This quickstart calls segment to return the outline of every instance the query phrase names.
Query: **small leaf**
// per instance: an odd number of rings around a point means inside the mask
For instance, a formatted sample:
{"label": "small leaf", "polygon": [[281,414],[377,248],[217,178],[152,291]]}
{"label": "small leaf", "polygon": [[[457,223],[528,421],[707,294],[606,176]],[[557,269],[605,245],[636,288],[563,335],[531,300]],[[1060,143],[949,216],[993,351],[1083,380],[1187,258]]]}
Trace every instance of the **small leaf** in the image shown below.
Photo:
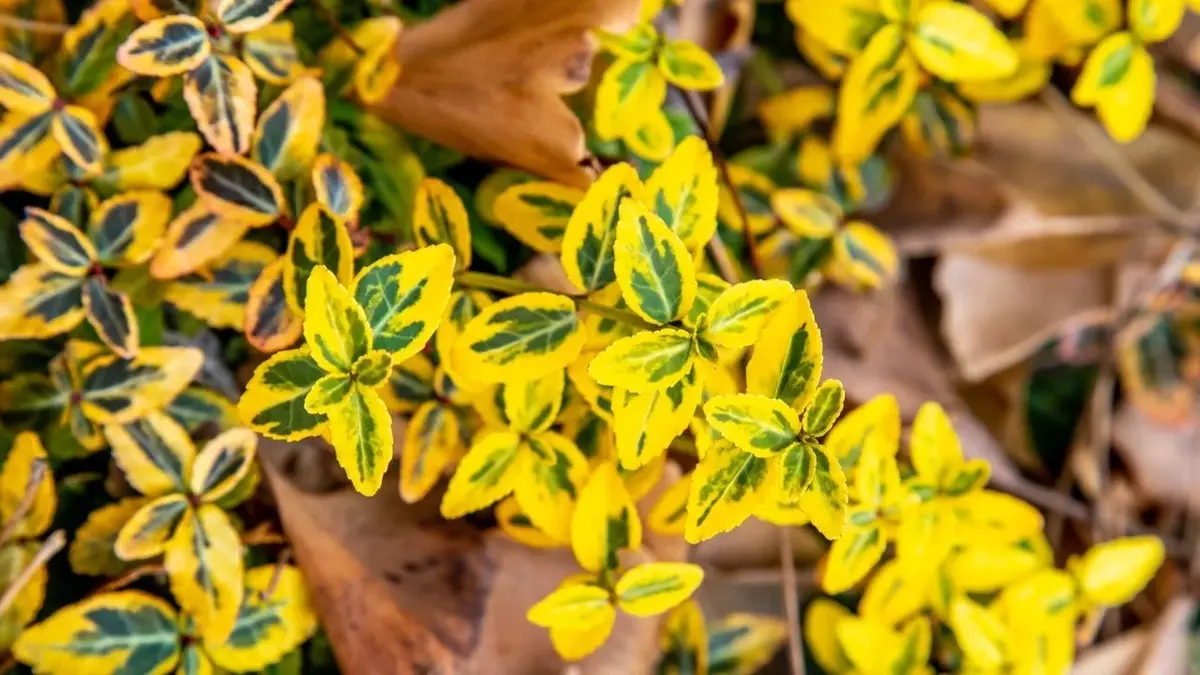
{"label": "small leaf", "polygon": [[620,204],[614,252],[614,270],[626,304],[640,316],[654,324],[665,324],[686,315],[692,304],[696,293],[695,271],[691,256],[680,239],[660,219],[639,202],[625,200]]}
{"label": "small leaf", "polygon": [[327,412],[329,423],[329,437],[333,445],[339,463],[346,472],[356,490],[363,495],[370,496],[377,492],[393,455],[393,440],[392,419],[383,400],[377,392],[355,382],[341,402],[333,405]]}
{"label": "small leaf", "polygon": [[762,330],[762,338],[755,343],[754,351],[746,367],[746,392],[783,401],[798,411],[806,408],[816,390],[821,376],[823,360],[821,337],[806,291],[800,290],[794,292],[781,302]]}
{"label": "small leaf", "polygon": [[154,252],[161,240],[172,211],[171,200],[162,192],[147,190],[127,191],[105,201],[94,211],[88,229],[88,233],[96,248],[98,261],[110,265],[139,264],[146,261]]}
{"label": "small leaf", "polygon": [[324,90],[317,78],[307,76],[298,78],[274,100],[260,116],[251,141],[251,157],[270,171],[281,181],[300,177],[309,170],[315,160],[325,116],[325,99]]}
{"label": "small leaf", "polygon": [[908,43],[916,58],[924,68],[939,78],[953,82],[962,81],[995,80],[1012,74],[1018,66],[1019,57],[1002,33],[992,24],[991,20],[970,6],[945,0],[936,0],[923,4],[916,16],[912,37]]}
{"label": "small leaf", "polygon": [[1129,3],[1128,12],[1130,28],[1143,42],[1148,43],[1165,40],[1175,32],[1182,22],[1186,7],[1184,0],[1133,0]]}
{"label": "small leaf", "polygon": [[186,73],[204,62],[212,52],[208,33],[203,23],[195,17],[181,14],[177,14],[148,21],[133,31],[117,51],[116,59],[121,66],[139,75],[166,77]]}
{"label": "small leaf", "polygon": [[605,622],[613,610],[607,590],[599,586],[588,583],[570,583],[562,586],[544,598],[527,611],[527,619],[533,624],[544,627],[567,627],[577,630]]}
{"label": "small leaf", "polygon": [[212,54],[184,76],[183,96],[200,132],[217,151],[229,155],[241,155],[248,149],[254,125],[257,97],[257,89],[252,72],[243,62],[231,56]]}
{"label": "small leaf", "polygon": [[785,188],[774,193],[771,197],[772,208],[787,227],[798,236],[814,238],[829,238],[835,234],[840,223],[843,213],[838,203],[827,195],[799,188]]}
{"label": "small leaf", "polygon": [[220,668],[233,672],[269,672],[269,666],[297,648],[314,634],[317,628],[317,618],[305,581],[299,569],[290,565],[263,565],[247,571],[244,582],[246,591],[233,628],[228,639],[220,644],[204,644],[204,651]]}
{"label": "small leaf", "polygon": [[326,267],[317,264],[307,281],[306,314],[304,324],[305,341],[312,351],[312,356],[322,368],[331,373],[349,373],[352,365],[357,359],[372,349],[372,331],[367,316],[359,305]]}
{"label": "small leaf", "polygon": [[663,492],[648,514],[646,524],[649,530],[657,534],[679,536],[683,535],[687,518],[686,508],[690,489],[691,475],[684,475],[681,479],[675,482]]}
{"label": "small leaf", "polygon": [[642,617],[660,614],[684,602],[699,586],[704,577],[703,569],[696,564],[677,562],[652,562],[639,565],[624,573],[618,581],[614,590],[618,604],[623,611],[632,615]]}
{"label": "small leaf", "polygon": [[127,521],[150,500],[146,498],[132,497],[93,510],[75,533],[68,552],[71,569],[75,574],[94,576],[117,576],[127,571],[131,565],[117,556],[114,547],[118,533]]}
{"label": "small leaf", "polygon": [[204,503],[215,503],[233,491],[254,466],[257,443],[257,436],[248,429],[239,427],[224,432],[207,442],[196,456],[189,485],[191,494],[198,496]]}
{"label": "small leaf", "polygon": [[855,288],[882,289],[897,278],[898,256],[891,240],[883,233],[866,223],[859,221],[846,223],[834,239],[833,254],[830,276]]}
{"label": "small leaf", "polygon": [[822,382],[817,389],[811,401],[803,412],[802,426],[806,434],[818,438],[827,434],[842,411],[845,399],[845,389],[839,380],[832,379]]}
{"label": "small leaf", "polygon": [[178,525],[190,509],[185,495],[174,493],[160,497],[144,505],[134,513],[120,529],[114,543],[114,551],[120,559],[130,561],[148,558],[160,555],[177,529]]}
{"label": "small leaf", "polygon": [[751,675],[758,672],[767,665],[786,640],[788,634],[786,624],[778,618],[738,612],[730,614],[714,625],[708,626],[709,673],[729,673],[733,675]]}
{"label": "small leaf", "polygon": [[573,514],[570,528],[572,551],[582,567],[592,572],[617,569],[619,565],[618,552],[623,550],[640,550],[642,538],[642,526],[637,510],[614,464],[604,461],[593,471],[581,492]]}
{"label": "small leaf", "polygon": [[238,403],[238,411],[243,422],[265,437],[283,440],[294,440],[320,434],[325,423],[324,416],[308,413],[304,406],[304,398],[319,379],[326,374],[311,355],[308,346],[278,353],[257,367]]}
{"label": "small leaf", "polygon": [[112,151],[107,159],[105,170],[97,180],[111,183],[117,191],[140,190],[170,190],[179,184],[196,154],[202,146],[202,138],[194,132],[175,131],[153,136],[139,145]]}
{"label": "small leaf", "polygon": [[699,91],[710,91],[723,85],[724,79],[720,66],[710,54],[695,43],[685,40],[667,40],[660,51],[658,58],[658,66],[665,78],[671,83],[683,89]]}
{"label": "small leaf", "polygon": [[1122,538],[1092,546],[1073,566],[1069,565],[1078,581],[1084,600],[1096,606],[1114,607],[1128,602],[1151,581],[1164,560],[1165,549],[1161,540],[1153,535]]}
{"label": "small leaf", "polygon": [[182,610],[194,618],[199,632],[205,641],[220,644],[228,637],[236,621],[244,590],[243,580],[242,543],[228,516],[217,505],[205,504],[194,510],[188,510],[165,548],[163,564],[167,571],[172,594]]}
{"label": "small leaf", "polygon": [[165,414],[156,411],[137,421],[124,425],[109,425],[104,427],[104,434],[112,450],[113,458],[124,474],[127,481],[141,494],[151,497],[156,497],[185,491],[189,483],[196,450],[185,428]]}
{"label": "small leaf", "polygon": [[692,338],[687,332],[678,329],[667,328],[655,331],[643,331],[614,342],[592,360],[587,371],[597,383],[606,386],[618,387],[633,392],[646,392],[666,388],[681,380],[691,367]]}
{"label": "small leaf", "polygon": [[859,164],[870,156],[884,135],[895,126],[908,110],[916,94],[920,73],[916,60],[906,46],[901,26],[889,24],[873,34],[862,53],[853,59],[839,90],[838,115],[833,136],[834,152],[842,161],[852,165]]}
{"label": "small leaf", "polygon": [[[20,516],[20,522],[5,527],[11,527],[11,536],[16,539],[34,538],[44,534],[50,527],[57,507],[57,496],[47,454],[36,433],[27,431],[17,434],[4,461],[0,479],[0,515],[6,523],[12,523],[13,519]],[[32,484],[35,463],[42,464],[43,471],[36,485]],[[33,496],[26,506],[20,507],[31,490]],[[19,508],[24,508],[24,513],[19,513]]]}
{"label": "small leaf", "polygon": [[653,62],[618,59],[604,71],[596,91],[594,122],[597,135],[603,140],[610,140],[621,137],[635,130],[652,111],[660,108],[666,96],[667,80]]}
{"label": "small leaf", "polygon": [[652,109],[633,130],[625,134],[622,138],[629,152],[649,162],[658,163],[666,160],[669,156],[674,147],[674,131],[667,116],[660,109]]}
{"label": "small leaf", "polygon": [[180,655],[180,636],[175,612],[164,601],[139,591],[121,591],[99,594],[59,610],[44,621],[24,631],[14,646],[14,657],[41,672],[75,672],[123,670],[151,675],[164,675],[174,670]]}
{"label": "small leaf", "polygon": [[821,448],[815,452],[816,464],[816,472],[809,489],[805,491],[800,500],[800,506],[810,517],[814,526],[826,537],[832,539],[839,537],[845,526],[848,497],[848,490],[845,477],[836,459],[831,457]]}
{"label": "small leaf", "polygon": [[[408,503],[415,503],[423,499],[434,486],[443,473],[465,450],[458,416],[450,409],[436,401],[426,401],[419,406],[408,422],[401,456],[400,495]],[[403,369],[403,365],[392,373]],[[395,373],[391,381],[396,382]]]}
{"label": "small leaf", "polygon": [[441,514],[447,518],[455,518],[484,508],[508,495],[513,489],[517,481],[519,452],[521,448],[520,435],[507,431],[488,433],[479,437],[458,465],[441,502]]}
{"label": "small leaf", "polygon": [[23,338],[46,338],[69,331],[82,321],[85,314],[82,302],[81,287],[82,281],[79,277],[63,275],[41,263],[21,265],[0,290],[0,307],[8,308],[0,317],[0,338],[6,339]]}
{"label": "small leaf", "polygon": [[623,162],[607,169],[591,186],[570,217],[563,236],[561,259],[566,277],[576,288],[589,293],[601,290],[617,280],[614,264],[614,249],[620,205],[627,198],[640,199],[644,189],[633,167]]}
{"label": "small leaf", "polygon": [[1005,660],[1008,649],[1008,631],[998,617],[968,598],[957,598],[951,603],[948,623],[967,661],[974,666],[983,669],[993,669],[1001,667]]}
{"label": "small leaf", "polygon": [[800,420],[796,412],[781,401],[751,394],[720,395],[708,400],[704,405],[705,419],[720,435],[744,451],[762,457],[770,457],[792,444],[801,431]]}
{"label": "small leaf", "polygon": [[242,58],[253,73],[265,82],[284,87],[307,71],[301,61],[295,40],[293,23],[281,19],[245,35],[242,42]]}
{"label": "small leaf", "polygon": [[86,175],[97,175],[102,171],[104,159],[109,149],[107,140],[101,130],[101,123],[91,111],[83,107],[68,105],[55,116],[50,130],[65,156]]}
{"label": "small leaf", "polygon": [[350,289],[355,301],[363,309],[374,340],[374,348],[390,352],[394,363],[402,362],[423,349],[437,327],[448,304],[453,280],[454,254],[448,245],[436,245],[384,257],[359,271]]}
{"label": "small leaf", "polygon": [[575,503],[587,477],[589,467],[587,459],[568,438],[552,431],[524,437],[514,491],[518,505],[527,514],[534,525],[556,539],[566,539],[570,537],[571,517]]}
{"label": "small leaf", "polygon": [[418,246],[428,246],[436,244],[447,244],[453,249],[455,256],[455,270],[469,269],[471,260],[471,245],[470,224],[466,209],[458,195],[451,187],[438,179],[427,178],[422,181],[417,191],[415,212],[413,218],[413,233]]}
{"label": "small leaf", "polygon": [[241,330],[246,322],[246,307],[250,299],[251,289],[266,267],[278,259],[274,250],[261,243],[250,241],[241,241],[233,246],[225,255],[204,269],[175,279],[165,289],[163,299],[204,321],[213,327]]}
{"label": "small leaf", "polygon": [[894,457],[899,450],[901,421],[897,400],[892,394],[880,394],[849,413],[836,423],[823,442],[828,454],[837,459],[840,465],[848,471],[856,467],[862,457],[869,454]]}
{"label": "small leaf", "polygon": [[722,440],[712,446],[693,472],[687,508],[688,516],[685,537],[689,543],[697,543],[738,526],[752,513],[764,494],[768,465],[767,460],[742,451],[732,443]]}
{"label": "small leaf", "polygon": [[315,202],[306,207],[289,236],[284,266],[283,280],[289,306],[296,313],[302,313],[306,301],[307,281],[317,266],[323,266],[332,272],[341,284],[349,284],[353,278],[354,253],[348,230],[344,222],[332,218]]}
{"label": "small leaf", "polygon": [[790,283],[780,280],[754,280],[733,285],[714,300],[707,315],[707,325],[702,335],[717,346],[732,349],[745,347],[755,343],[767,322],[774,312],[793,291]]}
{"label": "small leaf", "polygon": [[681,239],[688,250],[693,250],[706,244],[715,235],[718,198],[716,169],[706,143],[698,136],[684,138],[667,159],[652,173],[645,186],[648,205],[653,205],[653,211]]}
{"label": "small leaf", "polygon": [[200,370],[205,357],[199,349],[188,347],[146,347],[142,346],[133,358],[123,358],[112,353],[95,357],[82,366],[81,407],[87,418],[98,424],[125,423],[143,416],[151,410],[160,409],[187,387]]}
{"label": "small leaf", "polygon": [[329,154],[321,154],[314,162],[312,168],[312,178],[316,199],[329,214],[344,221],[356,220],[364,199],[361,179],[347,163]]}
{"label": "small leaf", "polygon": [[139,329],[132,302],[128,296],[111,288],[103,277],[91,276],[84,282],[82,299],[88,321],[96,331],[101,340],[114,352],[124,357],[131,357],[137,353],[139,344]]}
{"label": "small leaf", "polygon": [[877,525],[864,528],[855,528],[843,533],[841,537],[835,540],[829,550],[825,563],[822,585],[823,590],[832,595],[847,591],[864,578],[882,558],[884,552],[887,547],[887,540]]}
{"label": "small leaf", "polygon": [[555,294],[538,292],[516,295],[497,302],[485,308],[465,326],[454,348],[455,372],[468,372],[483,382],[498,382],[508,379],[527,379],[565,368],[579,355],[585,339],[571,298]]}
{"label": "small leaf", "polygon": [[263,27],[271,22],[291,4],[291,0],[220,0],[216,7],[216,17],[223,25],[225,29],[236,34],[248,33]]}
{"label": "small leaf", "polygon": [[245,322],[243,328],[248,342],[261,351],[268,353],[276,352],[295,343],[302,334],[302,321],[287,305],[283,279],[284,258],[280,257],[263,268],[257,279],[250,287],[245,309]]}
{"label": "small leaf", "polygon": [[573,212],[586,194],[577,188],[550,182],[533,181],[510,186],[499,195],[492,206],[495,220],[523,243],[541,252],[558,253],[562,250],[564,235]]}
{"label": "small leaf", "polygon": [[215,214],[236,219],[253,228],[272,223],[284,210],[282,190],[271,174],[261,166],[241,157],[208,153],[197,157],[191,169],[191,180],[198,197],[198,203],[202,203]]}
{"label": "small leaf", "polygon": [[510,429],[522,433],[534,434],[545,431],[555,423],[563,402],[566,378],[564,372],[557,371],[538,378],[503,384],[502,394],[505,416],[508,420]]}
{"label": "small leaf", "polygon": [[51,81],[34,66],[7,52],[0,52],[0,105],[17,112],[38,115],[51,109],[57,96]]}
{"label": "small leaf", "polygon": [[28,206],[26,210],[26,217],[20,224],[21,237],[30,250],[43,264],[60,273],[81,278],[97,258],[97,254],[93,245],[78,228],[63,218],[44,210]]}

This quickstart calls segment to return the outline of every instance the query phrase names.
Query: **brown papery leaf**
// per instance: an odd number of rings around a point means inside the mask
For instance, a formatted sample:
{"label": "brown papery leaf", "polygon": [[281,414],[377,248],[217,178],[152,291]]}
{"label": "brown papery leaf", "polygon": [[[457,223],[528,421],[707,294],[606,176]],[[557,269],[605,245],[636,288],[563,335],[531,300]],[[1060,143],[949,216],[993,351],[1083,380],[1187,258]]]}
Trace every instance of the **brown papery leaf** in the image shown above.
{"label": "brown papery leaf", "polygon": [[585,188],[590,181],[589,173],[579,164],[586,156],[583,127],[560,96],[586,85],[596,42],[588,32],[596,27],[622,32],[636,21],[638,0],[468,0],[444,10],[427,22],[406,29],[398,42],[397,55],[403,67],[395,86],[375,108],[376,114],[407,129],[465,153],[517,167],[568,184]]}

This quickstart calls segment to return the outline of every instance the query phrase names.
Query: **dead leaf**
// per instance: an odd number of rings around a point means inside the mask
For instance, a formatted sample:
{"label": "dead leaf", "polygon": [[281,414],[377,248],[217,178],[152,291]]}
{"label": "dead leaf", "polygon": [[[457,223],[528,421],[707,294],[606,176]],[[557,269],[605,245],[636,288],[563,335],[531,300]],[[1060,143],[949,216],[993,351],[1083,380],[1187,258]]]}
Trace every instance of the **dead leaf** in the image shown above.
{"label": "dead leaf", "polygon": [[438,12],[433,19],[405,30],[396,50],[403,69],[394,87],[374,110],[378,115],[408,130],[468,154],[508,164],[571,185],[585,187],[590,181],[588,172],[579,165],[585,156],[584,133],[579,121],[560,96],[581,88],[588,80],[595,42],[588,32],[599,27],[622,32],[636,20],[637,0],[467,0]]}
{"label": "dead leaf", "polygon": [[943,301],[941,332],[962,376],[969,381],[979,381],[1027,359],[1055,333],[1063,323],[1089,310],[1108,307],[1111,300],[1112,275],[1106,268],[1074,270],[1038,271],[1013,267],[966,255],[951,254],[940,257],[934,276],[934,286]]}
{"label": "dead leaf", "polygon": [[[1194,424],[1190,427],[1171,427],[1154,422],[1131,404],[1123,404],[1116,413],[1113,422],[1113,442],[1122,459],[1129,469],[1141,496],[1145,502],[1172,505],[1185,508],[1195,513],[1200,513],[1200,492],[1195,488],[1200,475],[1200,427]],[[1193,420],[1200,419],[1200,408],[1192,416]]]}
{"label": "dead leaf", "polygon": [[[311,481],[310,476],[336,472],[331,454],[319,443],[283,443],[262,440],[261,457],[286,533],[310,587],[323,627],[330,637],[341,671],[363,675],[429,672],[488,675],[498,673],[559,674],[565,665],[553,651],[546,631],[526,622],[525,611],[579,568],[568,549],[538,550],[514,543],[495,529],[482,532],[464,521],[444,521],[438,513],[436,494],[415,505],[404,504],[395,490],[384,490],[370,499],[325,480]],[[657,658],[657,620],[622,617],[605,647],[579,664],[581,675],[649,674]],[[681,537],[647,536],[645,558],[683,560],[688,550]],[[641,505],[648,509],[664,488],[679,478],[679,468],[672,463],[664,471],[664,478]]]}
{"label": "dead leaf", "polygon": [[1173,599],[1152,626],[1133,630],[1082,653],[1071,670],[1071,675],[1189,675],[1188,644],[1193,620],[1197,606],[1196,599],[1180,596]]}

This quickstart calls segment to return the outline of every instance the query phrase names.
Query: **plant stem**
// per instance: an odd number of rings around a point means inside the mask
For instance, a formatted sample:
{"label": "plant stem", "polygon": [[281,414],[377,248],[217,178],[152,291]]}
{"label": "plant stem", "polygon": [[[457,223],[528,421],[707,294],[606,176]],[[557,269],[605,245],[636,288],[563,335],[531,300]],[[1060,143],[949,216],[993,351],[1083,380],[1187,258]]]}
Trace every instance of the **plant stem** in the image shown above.
{"label": "plant stem", "polygon": [[314,8],[330,25],[334,30],[338,38],[349,46],[354,52],[360,56],[365,55],[365,50],[355,41],[353,37],[341,23],[332,10],[325,4],[323,0],[313,0],[312,4]]}
{"label": "plant stem", "polygon": [[1062,125],[1070,129],[1134,196],[1146,209],[1160,221],[1160,225],[1175,234],[1186,234],[1194,236],[1200,234],[1200,219],[1189,215],[1172,204],[1159,190],[1152,185],[1124,155],[1116,144],[1098,127],[1089,121],[1084,123],[1064,95],[1051,85],[1042,90],[1040,97],[1044,104],[1059,118]]}
{"label": "plant stem", "polygon": [[[722,180],[727,186],[742,224],[744,238],[746,242],[747,257],[750,268],[756,278],[762,278],[758,258],[757,243],[751,228],[745,207],[740,195],[731,178],[727,162],[714,137],[714,133],[697,94],[689,90],[681,89],[682,97],[690,115],[695,123],[700,129],[707,146],[711,153],[719,171]],[[726,279],[732,283],[737,279]],[[715,241],[720,235],[714,235]]]}
{"label": "plant stem", "polygon": [[[484,273],[466,271],[456,274],[456,281],[461,285],[473,288],[495,291],[511,295],[533,292],[554,292],[541,287],[516,279]],[[578,296],[565,296],[572,299],[579,310],[613,319],[641,329],[652,330],[656,327],[630,311],[609,307]]]}
{"label": "plant stem", "polygon": [[779,549],[783,599],[788,627],[788,656],[792,675],[804,675],[805,670],[800,633],[801,629],[796,572],[794,566],[794,557],[789,528],[782,525],[779,529]]}
{"label": "plant stem", "polygon": [[48,561],[52,557],[65,546],[66,538],[63,530],[57,530],[46,539],[27,565],[22,569],[14,580],[9,584],[0,598],[0,615],[4,614],[10,608],[20,592],[28,583],[37,570],[43,567]]}
{"label": "plant stem", "polygon": [[54,23],[25,19],[9,15],[0,15],[0,27],[9,28],[37,33],[52,34],[58,34],[65,33],[71,26],[67,24]]}

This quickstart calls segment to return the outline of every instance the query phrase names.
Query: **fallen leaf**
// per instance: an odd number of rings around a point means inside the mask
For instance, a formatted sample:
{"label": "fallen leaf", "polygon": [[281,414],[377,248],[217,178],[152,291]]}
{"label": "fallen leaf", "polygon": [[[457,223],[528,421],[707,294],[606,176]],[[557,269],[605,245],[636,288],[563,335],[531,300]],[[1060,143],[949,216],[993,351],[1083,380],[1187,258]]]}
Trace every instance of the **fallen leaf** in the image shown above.
{"label": "fallen leaf", "polygon": [[[1146,502],[1183,507],[1194,513],[1200,513],[1200,491],[1196,491],[1196,481],[1200,474],[1200,426],[1193,424],[1189,427],[1169,426],[1154,422],[1132,405],[1122,404],[1113,417],[1113,440],[1115,448],[1132,475],[1140,495]],[[1196,410],[1191,419],[1200,419],[1200,410]]]}
{"label": "fallen leaf", "polygon": [[588,32],[598,27],[622,32],[636,20],[637,0],[468,0],[444,9],[427,22],[406,29],[398,42],[397,55],[403,69],[393,88],[373,111],[408,130],[468,154],[508,164],[568,184],[586,188],[590,174],[579,164],[586,157],[583,127],[560,96],[581,88],[588,80],[595,42]]}

